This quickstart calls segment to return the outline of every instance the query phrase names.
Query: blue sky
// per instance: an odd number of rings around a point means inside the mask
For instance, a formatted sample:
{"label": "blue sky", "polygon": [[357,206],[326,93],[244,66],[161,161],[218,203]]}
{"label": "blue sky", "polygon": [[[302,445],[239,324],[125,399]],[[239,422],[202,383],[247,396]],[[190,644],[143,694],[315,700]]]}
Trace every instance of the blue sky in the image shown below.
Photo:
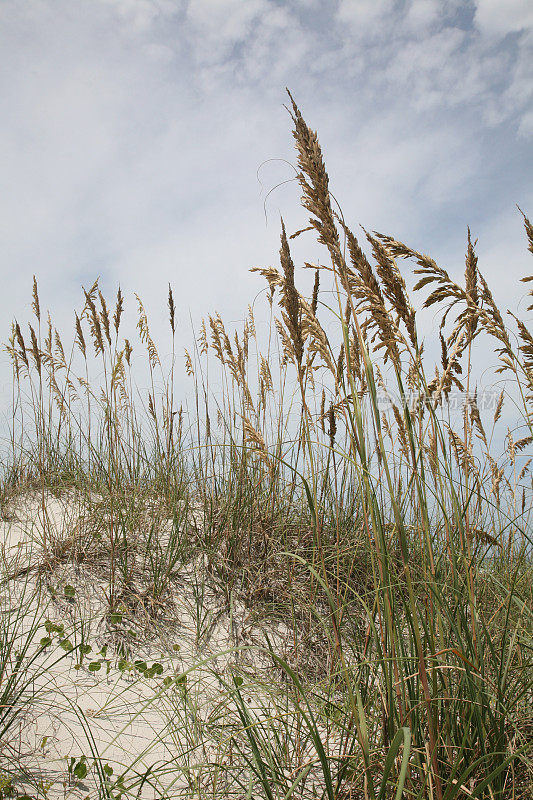
{"label": "blue sky", "polygon": [[[90,285],[98,275],[106,292],[115,293],[119,281],[133,312],[133,291],[145,298],[157,338],[169,280],[174,287],[178,308],[180,344],[191,341],[190,321],[216,309],[228,320],[239,320],[262,284],[247,269],[277,263],[280,212],[293,230],[306,224],[294,181],[267,192],[292,176],[294,159],[284,88],[291,89],[308,123],[319,132],[334,192],[349,223],[392,234],[434,257],[457,276],[463,271],[467,223],[479,241],[480,266],[503,305],[525,310],[518,278],[532,272],[516,203],[533,216],[532,164],[533,116],[533,3],[525,0],[196,0],[0,0],[0,84],[3,123],[0,130],[0,255],[2,340],[8,336],[11,318],[28,319],[32,276],[37,274],[42,302],[61,328],[71,328],[74,308],[80,306],[81,284]],[[296,249],[296,259],[316,257],[309,241]],[[6,358],[1,355],[0,374],[5,376]]]}

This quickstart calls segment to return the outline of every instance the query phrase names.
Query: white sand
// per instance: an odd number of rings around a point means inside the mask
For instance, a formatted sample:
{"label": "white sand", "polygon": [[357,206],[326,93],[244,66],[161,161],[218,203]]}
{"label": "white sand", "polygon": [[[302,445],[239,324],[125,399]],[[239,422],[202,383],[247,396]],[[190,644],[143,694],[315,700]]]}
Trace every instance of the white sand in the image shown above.
{"label": "white sand", "polygon": [[[169,797],[192,797],[192,790],[182,770],[216,757],[216,743],[208,731],[208,723],[225,693],[216,675],[231,677],[230,667],[238,662],[260,673],[270,664],[266,655],[246,649],[266,643],[260,626],[254,623],[247,608],[235,601],[229,610],[221,593],[207,580],[203,560],[184,565],[174,586],[173,624],[154,632],[137,645],[133,639],[130,662],[137,659],[163,665],[163,675],[147,678],[135,669],[121,672],[111,646],[98,672],[89,672],[87,666],[110,636],[104,625],[106,583],[98,574],[65,558],[39,576],[37,566],[43,563],[43,545],[66,544],[87,529],[88,512],[82,501],[70,494],[61,500],[47,495],[44,505],[37,495],[18,503],[0,529],[0,543],[3,572],[14,577],[3,585],[1,607],[24,605],[23,629],[27,632],[35,615],[63,624],[72,643],[90,644],[94,651],[84,657],[81,668],[75,668],[80,652],[66,653],[54,642],[30,667],[36,678],[26,695],[38,694],[9,734],[23,764],[40,774],[48,787],[47,798],[95,797],[94,770],[76,788],[68,774],[68,759],[85,755],[90,764],[95,754],[113,769],[112,781],[123,773],[125,786],[139,785],[139,776],[150,770],[138,798],[160,798],[165,791]],[[268,635],[275,646],[282,650],[289,633],[283,625],[269,626]],[[45,589],[40,598],[33,592],[43,579],[58,591],[55,601]],[[187,693],[173,682],[166,688],[162,681],[178,676],[187,671]],[[61,592],[67,584],[77,588],[74,600],[65,599]],[[46,632],[43,627],[34,639],[33,653]]]}

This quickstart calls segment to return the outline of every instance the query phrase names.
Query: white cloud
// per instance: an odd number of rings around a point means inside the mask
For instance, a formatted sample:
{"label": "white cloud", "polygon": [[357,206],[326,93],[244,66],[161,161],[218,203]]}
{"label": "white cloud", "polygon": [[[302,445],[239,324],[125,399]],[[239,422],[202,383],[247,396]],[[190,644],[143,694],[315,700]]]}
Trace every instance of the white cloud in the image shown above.
{"label": "white cloud", "polygon": [[442,16],[444,5],[438,0],[412,0],[407,12],[407,23],[413,26],[414,29],[420,31],[428,28],[436,24]]}
{"label": "white cloud", "polygon": [[160,19],[173,16],[181,10],[182,2],[179,0],[96,0],[111,10],[128,25],[130,32],[136,33],[140,33],[144,32]]}
{"label": "white cloud", "polygon": [[246,4],[239,0],[189,0],[186,13],[186,18],[190,25],[195,39],[195,55],[209,62],[219,60],[231,54],[232,48],[241,43],[252,34],[255,25],[268,10],[268,0],[247,0]]}
{"label": "white cloud", "polygon": [[497,37],[502,37],[510,33],[533,29],[533,6],[530,0],[487,0],[476,0],[475,21],[476,25],[483,33]]}
{"label": "white cloud", "polygon": [[358,0],[358,2],[353,2],[353,0],[340,0],[337,13],[339,20],[343,23],[349,23],[354,29],[359,29],[361,34],[367,31],[378,19],[382,25],[391,14],[394,8],[394,0]]}
{"label": "white cloud", "polygon": [[524,138],[533,138],[533,111],[528,111],[522,118],[518,130],[519,135]]}
{"label": "white cloud", "polygon": [[[300,192],[292,183],[267,198],[268,227],[263,216],[263,196],[255,174],[262,161],[278,157],[295,161],[283,87],[290,86],[312,128],[318,128],[334,190],[350,222],[390,231],[429,251],[447,241],[446,254],[457,252],[462,263],[466,221],[490,231],[506,203],[527,202],[528,164],[515,155],[532,131],[525,33],[493,46],[485,3],[478,4],[475,30],[442,11],[444,4],[423,0],[404,4],[391,2],[275,2],[271,0],[193,0],[106,0],[73,6],[70,0],[5,0],[0,6],[0,89],[3,99],[3,123],[0,133],[0,221],[3,337],[13,316],[25,319],[34,271],[40,280],[44,306],[51,304],[59,321],[69,325],[81,282],[87,285],[100,273],[106,288],[139,292],[156,311],[155,335],[168,280],[173,281],[183,323],[183,342],[188,341],[188,308],[196,315],[217,309],[237,319],[261,284],[247,273],[248,266],[277,262],[279,211],[296,230],[306,218],[296,206]],[[292,174],[289,167],[268,163],[261,171],[265,191]],[[509,269],[493,277],[506,288]],[[504,23],[517,31],[517,15]],[[499,206],[493,198],[505,191]]]}

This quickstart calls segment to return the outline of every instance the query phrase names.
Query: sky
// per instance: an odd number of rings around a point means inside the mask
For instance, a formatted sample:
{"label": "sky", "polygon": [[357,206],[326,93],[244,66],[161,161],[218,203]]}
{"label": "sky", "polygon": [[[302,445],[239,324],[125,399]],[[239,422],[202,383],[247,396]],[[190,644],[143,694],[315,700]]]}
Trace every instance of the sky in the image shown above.
{"label": "sky", "polygon": [[[0,0],[0,242],[0,339],[6,341],[12,320],[29,321],[33,273],[38,279],[41,301],[61,331],[72,329],[74,308],[81,307],[81,286],[89,287],[98,276],[105,295],[114,296],[119,283],[134,314],[134,291],[142,297],[151,316],[154,339],[163,334],[168,281],[172,283],[178,309],[178,346],[191,343],[191,324],[217,309],[228,322],[239,322],[263,285],[249,267],[278,265],[280,214],[291,231],[306,225],[294,176],[295,157],[285,87],[289,87],[309,125],[318,131],[334,193],[349,224],[388,233],[431,255],[457,278],[463,274],[467,224],[478,241],[479,266],[502,304],[527,317],[524,285],[517,280],[532,271],[517,204],[533,217],[533,4],[528,0],[141,0]],[[9,370],[5,354],[0,355],[0,408],[9,400]],[[309,239],[295,247],[295,261],[312,260],[317,253]]]}

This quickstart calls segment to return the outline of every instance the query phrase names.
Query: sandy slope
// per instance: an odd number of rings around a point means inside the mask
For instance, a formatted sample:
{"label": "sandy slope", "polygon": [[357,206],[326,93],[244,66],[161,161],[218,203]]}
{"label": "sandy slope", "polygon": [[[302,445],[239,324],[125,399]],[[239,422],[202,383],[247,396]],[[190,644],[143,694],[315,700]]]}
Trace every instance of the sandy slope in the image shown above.
{"label": "sandy slope", "polygon": [[[70,494],[61,499],[30,497],[16,503],[1,526],[2,572],[9,578],[2,583],[2,609],[24,609],[20,619],[21,640],[28,635],[34,620],[64,625],[64,632],[51,631],[52,642],[30,667],[34,680],[25,695],[29,698],[20,719],[7,735],[23,766],[44,783],[42,797],[95,797],[94,769],[79,783],[67,772],[70,758],[76,765],[83,754],[90,763],[97,752],[101,764],[112,768],[111,784],[122,774],[125,782],[139,798],[160,798],[166,791],[169,797],[193,797],[195,780],[202,774],[189,771],[192,766],[216,758],[221,746],[220,704],[228,701],[222,681],[231,677],[232,664],[249,665],[257,674],[267,667],[268,659],[252,648],[265,643],[261,627],[254,623],[247,608],[235,601],[229,609],[226,601],[208,579],[202,558],[181,566],[166,614],[150,628],[141,608],[136,620],[126,614],[117,625],[105,626],[107,582],[101,571],[72,559],[72,540],[86,534],[90,516],[86,502]],[[280,648],[289,633],[283,626],[269,626],[269,635]],[[135,661],[161,665],[161,674],[142,673],[143,665],[134,666]],[[35,653],[47,630],[40,627],[28,652]],[[119,665],[118,642],[129,644],[127,656]],[[59,643],[67,637],[75,649],[68,654]],[[91,645],[92,651],[81,658],[79,645]],[[66,596],[65,586],[74,588],[74,597]],[[101,665],[94,673],[88,669],[90,663]],[[126,632],[136,628],[134,638]],[[141,775],[147,776],[141,788]]]}

